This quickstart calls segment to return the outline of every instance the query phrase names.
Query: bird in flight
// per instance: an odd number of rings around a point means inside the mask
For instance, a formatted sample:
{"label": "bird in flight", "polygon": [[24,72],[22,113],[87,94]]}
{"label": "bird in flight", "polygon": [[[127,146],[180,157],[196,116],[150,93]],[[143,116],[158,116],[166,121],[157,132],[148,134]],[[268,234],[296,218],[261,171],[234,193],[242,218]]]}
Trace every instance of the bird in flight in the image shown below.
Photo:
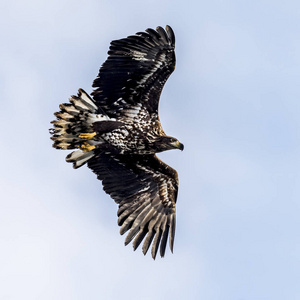
{"label": "bird in flight", "polygon": [[55,113],[56,120],[52,121],[53,126],[50,130],[53,147],[57,149],[75,149],[66,158],[67,162],[73,163],[75,170],[86,163],[102,182],[104,191],[111,196],[118,205],[118,223],[121,235],[128,231],[125,241],[125,246],[132,241],[134,250],[143,242],[142,250],[145,255],[151,245],[152,258],[155,259],[159,248],[161,257],[164,256],[168,239],[170,248],[173,253],[176,215],[175,211],[178,189],[178,175],[176,171],[158,158],[155,153],[173,149],[183,150],[184,146],[176,138],[166,135],[162,128],[158,114],[159,100],[164,84],[175,68],[175,34],[169,25],[164,28],[148,29],[122,39],[112,41],[108,53],[108,57],[101,67],[98,75],[93,84],[94,89],[90,96],[80,88],[77,96],[71,96],[69,103],[59,105],[60,111]]}

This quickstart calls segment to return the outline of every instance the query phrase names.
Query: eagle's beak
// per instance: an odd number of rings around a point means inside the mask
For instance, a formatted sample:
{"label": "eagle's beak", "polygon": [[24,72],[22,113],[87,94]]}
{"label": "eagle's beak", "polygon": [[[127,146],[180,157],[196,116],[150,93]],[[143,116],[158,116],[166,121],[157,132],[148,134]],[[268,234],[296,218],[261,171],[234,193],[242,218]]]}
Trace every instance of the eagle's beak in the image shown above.
{"label": "eagle's beak", "polygon": [[177,141],[173,143],[174,148],[179,149],[182,151],[184,149],[184,145],[177,140]]}
{"label": "eagle's beak", "polygon": [[182,151],[184,150],[184,145],[182,143],[178,142],[179,143],[178,148],[179,149]]}

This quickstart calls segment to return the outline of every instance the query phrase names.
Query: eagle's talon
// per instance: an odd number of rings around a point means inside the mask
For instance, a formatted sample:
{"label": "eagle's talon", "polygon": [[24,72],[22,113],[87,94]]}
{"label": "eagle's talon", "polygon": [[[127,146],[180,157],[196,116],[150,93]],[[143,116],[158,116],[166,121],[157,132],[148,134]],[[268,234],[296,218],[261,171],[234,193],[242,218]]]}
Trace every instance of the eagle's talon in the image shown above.
{"label": "eagle's talon", "polygon": [[93,138],[96,134],[96,132],[92,132],[94,133],[82,133],[79,135],[79,139],[80,138],[84,140],[89,140]]}
{"label": "eagle's talon", "polygon": [[94,145],[90,145],[88,142],[84,142],[79,148],[83,151],[90,151],[96,148],[95,147]]}

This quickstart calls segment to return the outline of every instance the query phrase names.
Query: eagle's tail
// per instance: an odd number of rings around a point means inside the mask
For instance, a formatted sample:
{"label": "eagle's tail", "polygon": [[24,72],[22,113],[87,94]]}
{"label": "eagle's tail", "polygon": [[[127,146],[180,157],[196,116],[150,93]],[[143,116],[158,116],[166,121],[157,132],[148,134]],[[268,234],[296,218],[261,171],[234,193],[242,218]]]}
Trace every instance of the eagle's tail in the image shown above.
{"label": "eagle's tail", "polygon": [[69,154],[66,158],[66,162],[72,162],[74,168],[78,168],[87,162],[91,158],[94,156],[95,143],[92,139],[94,136],[92,124],[99,116],[97,113],[98,108],[91,97],[86,92],[79,88],[78,96],[73,96],[69,99],[70,103],[65,103],[60,105],[60,111],[54,114],[57,118],[57,120],[52,121],[53,127],[50,131],[52,135],[51,139],[54,140],[53,147],[57,149],[79,149]]}

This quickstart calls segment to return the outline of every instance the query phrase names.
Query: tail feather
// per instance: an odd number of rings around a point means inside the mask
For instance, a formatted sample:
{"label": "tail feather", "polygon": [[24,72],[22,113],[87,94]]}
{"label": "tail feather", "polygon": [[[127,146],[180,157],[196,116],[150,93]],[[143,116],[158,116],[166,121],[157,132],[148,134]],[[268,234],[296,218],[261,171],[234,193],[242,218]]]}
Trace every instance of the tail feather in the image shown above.
{"label": "tail feather", "polygon": [[79,89],[77,96],[73,96],[69,99],[70,103],[64,103],[59,106],[60,111],[55,113],[57,120],[52,121],[53,127],[50,131],[52,135],[51,139],[54,140],[53,147],[57,149],[75,149],[80,148],[83,150],[78,150],[73,152],[66,157],[66,161],[73,163],[74,168],[78,168],[81,166],[94,156],[94,150],[89,150],[96,147],[90,147],[93,143],[93,141],[87,141],[81,138],[79,134],[86,133],[92,133],[93,129],[92,125],[95,118],[97,119],[98,108],[94,102],[84,90]]}
{"label": "tail feather", "polygon": [[88,160],[94,156],[94,151],[88,151],[88,152],[80,150],[76,150],[71,153],[66,157],[66,161],[69,162],[73,163],[73,168],[77,169],[78,168],[85,164]]}
{"label": "tail feather", "polygon": [[59,107],[62,111],[66,111],[70,116],[76,116],[78,113],[78,109],[74,107],[71,103],[66,103],[64,104],[60,104]]}
{"label": "tail feather", "polygon": [[70,101],[78,110],[85,111],[96,111],[97,109],[97,107],[91,98],[81,89],[79,89],[79,93],[77,98],[77,96],[73,96],[70,100]]}

